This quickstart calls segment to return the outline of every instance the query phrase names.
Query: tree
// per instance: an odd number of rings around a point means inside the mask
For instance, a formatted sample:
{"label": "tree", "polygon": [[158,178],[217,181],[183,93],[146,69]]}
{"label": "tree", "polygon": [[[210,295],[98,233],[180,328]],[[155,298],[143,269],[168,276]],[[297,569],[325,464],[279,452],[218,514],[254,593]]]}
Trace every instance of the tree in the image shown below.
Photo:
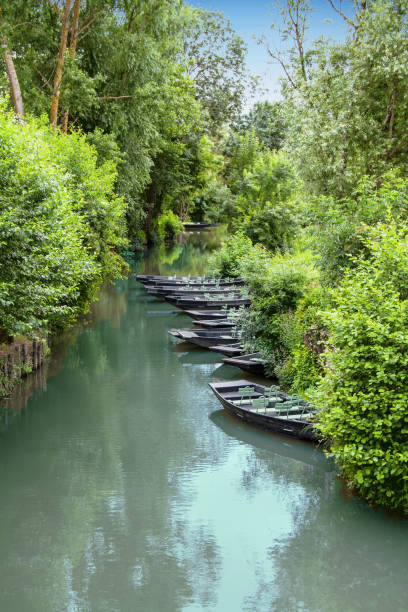
{"label": "tree", "polygon": [[284,89],[288,102],[285,107],[288,130],[287,147],[308,187],[316,192],[344,196],[350,194],[364,174],[373,177],[380,186],[384,176],[391,168],[397,167],[407,176],[408,133],[406,129],[408,117],[408,39],[406,35],[408,14],[408,2],[393,3],[386,0],[377,0],[366,5],[358,5],[356,17],[352,19],[346,18],[348,30],[346,41],[340,44],[319,40],[305,53],[306,78],[302,78],[301,61],[293,50],[290,76]]}
{"label": "tree", "polygon": [[62,26],[61,39],[54,80],[51,103],[50,120],[50,124],[55,128],[57,127],[58,109],[61,84],[65,59],[65,54],[69,27],[69,23],[71,7],[71,0],[65,0],[62,22]]}
{"label": "tree", "polygon": [[223,125],[239,115],[245,94],[250,93],[255,84],[254,80],[250,77],[245,65],[246,48],[243,40],[233,29],[229,20],[220,13],[188,8],[185,12],[183,51],[188,63],[188,74],[194,80],[196,89],[196,96],[208,114],[210,132],[215,135]]}
{"label": "tree", "polygon": [[238,118],[232,125],[232,129],[236,132],[242,134],[248,130],[254,129],[259,140],[265,144],[268,148],[277,150],[282,147],[285,135],[285,129],[282,106],[281,103],[264,101],[256,103],[252,109],[246,114]]}

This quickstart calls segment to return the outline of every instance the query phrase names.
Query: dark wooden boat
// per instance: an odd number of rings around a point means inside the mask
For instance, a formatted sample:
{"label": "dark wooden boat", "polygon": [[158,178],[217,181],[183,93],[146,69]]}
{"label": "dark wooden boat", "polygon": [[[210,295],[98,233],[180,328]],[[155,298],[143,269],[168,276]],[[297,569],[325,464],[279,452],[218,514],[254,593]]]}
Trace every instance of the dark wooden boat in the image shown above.
{"label": "dark wooden boat", "polygon": [[227,319],[220,319],[218,320],[196,320],[195,319],[194,324],[202,327],[203,328],[211,329],[222,328],[231,328],[235,326],[235,322],[232,321]]}
{"label": "dark wooden boat", "polygon": [[314,409],[306,402],[297,396],[290,396],[280,391],[278,387],[266,387],[243,380],[224,382],[208,383],[212,390],[227,412],[253,425],[279,433],[306,440],[318,440],[318,433],[311,421],[315,413]]}
{"label": "dark wooden boat", "polygon": [[203,297],[206,295],[214,296],[218,295],[223,296],[231,294],[241,295],[239,288],[233,285],[229,286],[217,287],[216,286],[210,287],[199,287],[195,288],[179,287],[175,287],[171,288],[167,287],[163,289],[155,286],[147,286],[146,288],[148,293],[155,296],[163,298],[167,296],[176,297],[174,296],[183,297]]}
{"label": "dark wooden boat", "polygon": [[261,375],[265,375],[264,363],[261,358],[259,353],[254,353],[231,357],[225,357],[223,360],[224,363],[235,366],[241,369],[252,373]]}
{"label": "dark wooden boat", "polygon": [[181,295],[203,295],[206,293],[213,295],[219,294],[221,295],[240,290],[239,285],[232,284],[216,285],[175,285],[171,286],[163,285],[146,285],[147,293],[158,296],[172,295],[176,294]]}
{"label": "dark wooden boat", "polygon": [[236,336],[232,333],[230,328],[221,328],[216,330],[190,329],[178,329],[170,330],[169,334],[173,336],[205,348],[230,341],[233,341]]}
{"label": "dark wooden boat", "polygon": [[218,352],[229,357],[238,356],[242,354],[243,350],[241,343],[237,342],[236,343],[224,344],[210,346],[209,349],[213,351]]}
{"label": "dark wooden boat", "polygon": [[211,292],[206,291],[204,292],[185,292],[185,294],[179,293],[170,293],[160,297],[164,298],[169,303],[178,305],[181,302],[189,302],[194,304],[200,301],[213,302],[220,300],[221,301],[242,299],[241,293],[237,290],[231,291],[215,290]]}
{"label": "dark wooden boat", "polygon": [[229,312],[234,312],[233,308],[229,309],[225,308],[226,309],[222,309],[210,310],[212,309],[204,310],[187,310],[181,311],[185,314],[198,321],[205,319],[206,320],[215,320],[225,319]]}
{"label": "dark wooden boat", "polygon": [[183,225],[185,230],[188,231],[199,231],[205,229],[209,229],[217,227],[219,227],[220,223],[202,222],[195,222],[197,223],[189,222],[184,222]]}
{"label": "dark wooden boat", "polygon": [[145,285],[149,287],[161,287],[165,286],[174,287],[191,287],[193,288],[201,286],[211,287],[235,285],[238,286],[243,286],[245,283],[242,278],[225,278],[213,277],[189,278],[188,277],[181,279],[161,280],[151,280],[147,282],[145,280]]}
{"label": "dark wooden boat", "polygon": [[196,276],[181,276],[171,275],[167,276],[155,275],[140,275],[142,274],[136,276],[136,279],[140,282],[144,284],[169,283],[169,284],[178,283],[183,283],[196,281],[197,282],[214,282],[214,283],[218,280],[216,277]]}
{"label": "dark wooden boat", "polygon": [[185,297],[183,298],[179,298],[175,301],[168,300],[183,310],[198,309],[203,310],[210,309],[208,310],[221,309],[224,305],[228,308],[236,308],[240,306],[249,306],[251,301],[247,298],[235,297],[231,298],[226,297],[223,299],[208,299],[206,298],[202,299],[198,297],[194,298]]}

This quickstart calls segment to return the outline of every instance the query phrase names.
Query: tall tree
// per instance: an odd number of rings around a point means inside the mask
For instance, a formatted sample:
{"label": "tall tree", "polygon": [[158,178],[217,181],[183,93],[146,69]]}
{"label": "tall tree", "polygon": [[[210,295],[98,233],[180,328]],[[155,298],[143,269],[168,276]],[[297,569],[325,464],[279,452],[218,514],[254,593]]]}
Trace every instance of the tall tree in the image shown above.
{"label": "tall tree", "polygon": [[12,55],[8,47],[6,34],[5,36],[4,34],[2,42],[3,55],[6,67],[7,74],[10,86],[10,89],[13,101],[14,109],[17,115],[23,116],[24,112],[23,101],[19,82],[14,63]]}
{"label": "tall tree", "polygon": [[[75,59],[77,45],[78,41],[79,27],[80,5],[80,0],[74,0],[73,13],[72,23],[71,28],[70,45],[69,50],[70,59],[73,60]],[[69,110],[68,108],[64,111],[61,123],[61,129],[65,134],[67,131],[69,114]]]}
{"label": "tall tree", "polygon": [[57,126],[58,114],[58,110],[63,69],[65,61],[65,57],[68,33],[71,8],[71,0],[65,0],[62,22],[61,38],[55,73],[50,112],[50,123],[55,129]]}

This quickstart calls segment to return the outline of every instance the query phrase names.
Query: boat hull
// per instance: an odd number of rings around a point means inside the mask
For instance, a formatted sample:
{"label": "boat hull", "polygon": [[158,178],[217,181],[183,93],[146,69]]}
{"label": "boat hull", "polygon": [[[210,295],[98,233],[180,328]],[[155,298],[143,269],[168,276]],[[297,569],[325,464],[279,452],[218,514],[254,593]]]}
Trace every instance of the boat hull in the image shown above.
{"label": "boat hull", "polygon": [[311,441],[318,441],[318,432],[312,426],[299,421],[285,419],[248,410],[242,407],[237,406],[223,397],[217,390],[211,382],[209,385],[225,410],[230,414],[245,422],[263,429],[304,440]]}
{"label": "boat hull", "polygon": [[227,356],[237,356],[242,354],[242,348],[240,344],[238,343],[233,343],[229,345],[222,344],[220,345],[212,345],[208,348],[213,351],[218,352]]}
{"label": "boat hull", "polygon": [[181,311],[192,318],[196,321],[205,320],[213,320],[215,321],[224,319],[227,315],[226,311],[219,309],[221,310],[206,310],[202,311],[198,310],[187,310]]}
{"label": "boat hull", "polygon": [[225,357],[223,360],[224,363],[237,367],[245,371],[255,374],[261,375],[265,376],[265,370],[263,362],[252,361],[250,357],[253,357],[254,353],[250,355],[241,355],[238,357]]}
{"label": "boat hull", "polygon": [[[216,334],[212,335],[207,335],[205,334],[201,335],[194,330],[172,330],[168,333],[175,337],[177,337],[183,340],[204,348],[208,348],[211,346],[215,346],[219,344],[225,343],[226,339],[224,335],[227,335],[229,330],[222,330],[225,332],[221,335],[217,336]],[[227,339],[233,340],[232,336]]]}

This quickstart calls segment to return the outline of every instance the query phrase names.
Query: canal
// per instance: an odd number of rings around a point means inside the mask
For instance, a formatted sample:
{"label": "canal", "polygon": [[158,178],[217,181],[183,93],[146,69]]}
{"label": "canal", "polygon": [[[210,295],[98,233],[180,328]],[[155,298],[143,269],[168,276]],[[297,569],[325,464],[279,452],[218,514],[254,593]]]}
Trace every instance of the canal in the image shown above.
{"label": "canal", "polygon": [[44,371],[28,378],[9,399],[0,404],[0,612],[269,612],[306,611],[310,612],[407,611],[408,522],[395,520],[355,499],[346,496],[331,464],[317,448],[247,427],[225,415],[207,385],[210,380],[243,378],[241,371],[220,364],[220,355],[191,348],[167,336],[168,328],[190,326],[190,319],[174,312],[172,307],[149,297],[135,278],[136,268],[145,273],[200,273],[205,271],[209,246],[216,240],[210,234],[207,240],[194,239],[172,249],[153,253],[138,263],[132,276],[103,291],[89,316],[60,338]]}

